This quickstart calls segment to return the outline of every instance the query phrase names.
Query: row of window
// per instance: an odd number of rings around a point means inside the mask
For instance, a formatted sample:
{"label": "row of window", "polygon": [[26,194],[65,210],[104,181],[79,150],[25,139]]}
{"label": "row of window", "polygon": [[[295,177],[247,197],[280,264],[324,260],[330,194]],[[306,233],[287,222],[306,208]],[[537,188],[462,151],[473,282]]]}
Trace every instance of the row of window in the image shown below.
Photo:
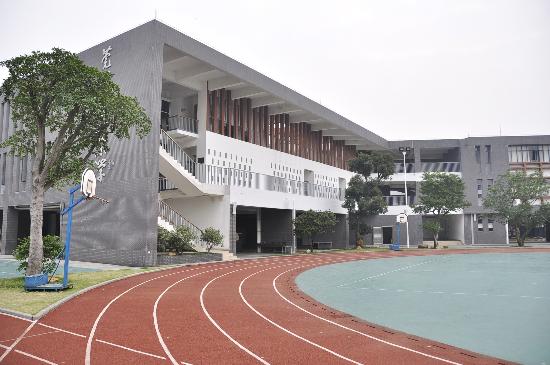
{"label": "row of window", "polygon": [[513,163],[536,162],[550,162],[550,145],[509,145],[508,148],[508,154],[509,162]]}
{"label": "row of window", "polygon": [[[510,163],[540,162],[550,162],[550,145],[510,145],[508,148],[508,159]],[[474,145],[475,153],[476,163],[481,164],[482,145]],[[484,145],[484,151],[487,163],[491,165],[491,145]]]}
{"label": "row of window", "polygon": [[494,219],[488,218],[487,221],[487,226],[485,226],[484,221],[484,217],[480,215],[478,215],[477,224],[478,231],[482,232],[487,230],[488,231],[494,231]]}

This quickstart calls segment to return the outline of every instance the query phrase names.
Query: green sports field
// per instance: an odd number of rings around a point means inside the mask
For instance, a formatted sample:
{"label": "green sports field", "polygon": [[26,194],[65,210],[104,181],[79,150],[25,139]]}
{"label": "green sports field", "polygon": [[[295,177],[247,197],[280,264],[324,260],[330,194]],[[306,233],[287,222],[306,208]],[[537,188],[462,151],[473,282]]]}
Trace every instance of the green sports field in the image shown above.
{"label": "green sports field", "polygon": [[368,321],[484,354],[526,364],[550,364],[550,253],[535,253],[523,252],[506,254],[498,253],[440,255],[434,256],[386,258],[329,265],[307,271],[298,276],[297,283],[300,289],[320,302]]}

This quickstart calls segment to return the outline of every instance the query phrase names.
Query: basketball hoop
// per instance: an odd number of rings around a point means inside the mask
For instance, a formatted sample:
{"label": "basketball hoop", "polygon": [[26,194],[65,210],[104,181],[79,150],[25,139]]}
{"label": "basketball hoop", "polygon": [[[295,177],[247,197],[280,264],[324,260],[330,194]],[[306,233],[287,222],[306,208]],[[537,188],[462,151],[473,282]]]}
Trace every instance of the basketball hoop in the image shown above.
{"label": "basketball hoop", "polygon": [[80,190],[83,196],[87,199],[94,199],[99,201],[104,204],[109,203],[109,201],[105,199],[96,196],[96,188],[97,182],[95,174],[93,170],[89,169],[85,169],[82,175],[81,179]]}
{"label": "basketball hoop", "polygon": [[81,193],[87,198],[87,199],[92,198],[95,196],[96,184],[96,180],[95,173],[90,169],[85,169],[83,173],[82,174],[80,188]]}

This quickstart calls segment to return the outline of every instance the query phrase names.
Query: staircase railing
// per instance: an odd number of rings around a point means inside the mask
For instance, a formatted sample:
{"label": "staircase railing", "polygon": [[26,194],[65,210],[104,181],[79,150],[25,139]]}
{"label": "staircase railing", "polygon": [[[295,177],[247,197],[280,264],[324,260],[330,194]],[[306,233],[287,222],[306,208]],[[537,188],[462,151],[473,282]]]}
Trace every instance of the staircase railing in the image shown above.
{"label": "staircase railing", "polygon": [[186,153],[183,148],[168,135],[165,131],[161,129],[160,138],[160,146],[173,158],[187,171],[193,175],[195,175],[196,161]]}
{"label": "staircase railing", "polygon": [[172,130],[181,130],[197,134],[198,127],[198,121],[193,118],[179,115],[175,115],[167,118],[168,119],[164,120],[161,126],[163,130],[169,131]]}
{"label": "staircase railing", "polygon": [[170,207],[169,205],[162,201],[159,201],[159,217],[172,225],[176,228],[182,226],[189,228],[196,238],[195,241],[196,245],[204,246],[204,242],[201,239],[202,230]]}

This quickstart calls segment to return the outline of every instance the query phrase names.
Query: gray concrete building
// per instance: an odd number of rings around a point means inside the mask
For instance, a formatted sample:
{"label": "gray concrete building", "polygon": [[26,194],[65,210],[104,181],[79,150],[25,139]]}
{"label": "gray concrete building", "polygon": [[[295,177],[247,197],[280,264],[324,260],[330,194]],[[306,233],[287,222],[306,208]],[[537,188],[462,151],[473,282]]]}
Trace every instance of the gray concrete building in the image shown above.
{"label": "gray concrete building", "polygon": [[[460,175],[465,181],[468,199],[472,206],[452,216],[441,237],[469,244],[507,243],[506,227],[488,220],[480,203],[488,186],[501,174],[510,168],[541,169],[550,178],[550,136],[471,138],[458,140],[410,141],[389,141],[279,83],[159,22],[154,20],[83,51],[78,55],[86,64],[110,72],[123,93],[136,97],[152,121],[152,132],[141,140],[132,133],[129,140],[110,140],[111,150],[105,155],[93,157],[99,181],[96,194],[111,201],[106,206],[94,201],[87,202],[74,211],[72,253],[74,259],[136,266],[157,264],[157,232],[159,224],[169,229],[182,224],[198,232],[208,226],[218,228],[224,236],[223,250],[232,253],[257,250],[257,245],[287,243],[294,249],[301,243],[292,234],[292,219],[305,210],[329,210],[337,214],[338,224],[334,232],[319,238],[340,248],[354,247],[348,227],[346,210],[341,206],[346,185],[353,174],[347,170],[347,161],[359,151],[386,150],[395,152],[396,173],[386,185],[387,214],[368,219],[376,234],[367,239],[385,244],[395,239],[395,216],[414,202],[423,171],[444,171]],[[30,159],[10,156],[5,148],[0,151],[1,254],[11,253],[20,239],[29,233]],[[67,200],[67,192],[52,189],[46,193],[44,234],[64,235],[65,221],[59,214],[60,208]],[[0,105],[0,138],[5,140],[14,130],[9,105],[3,101]],[[416,245],[426,238],[420,223],[429,217],[411,216],[409,220],[410,244]],[[403,166],[398,148],[411,147]],[[404,200],[404,171],[408,178],[409,203]]]}

